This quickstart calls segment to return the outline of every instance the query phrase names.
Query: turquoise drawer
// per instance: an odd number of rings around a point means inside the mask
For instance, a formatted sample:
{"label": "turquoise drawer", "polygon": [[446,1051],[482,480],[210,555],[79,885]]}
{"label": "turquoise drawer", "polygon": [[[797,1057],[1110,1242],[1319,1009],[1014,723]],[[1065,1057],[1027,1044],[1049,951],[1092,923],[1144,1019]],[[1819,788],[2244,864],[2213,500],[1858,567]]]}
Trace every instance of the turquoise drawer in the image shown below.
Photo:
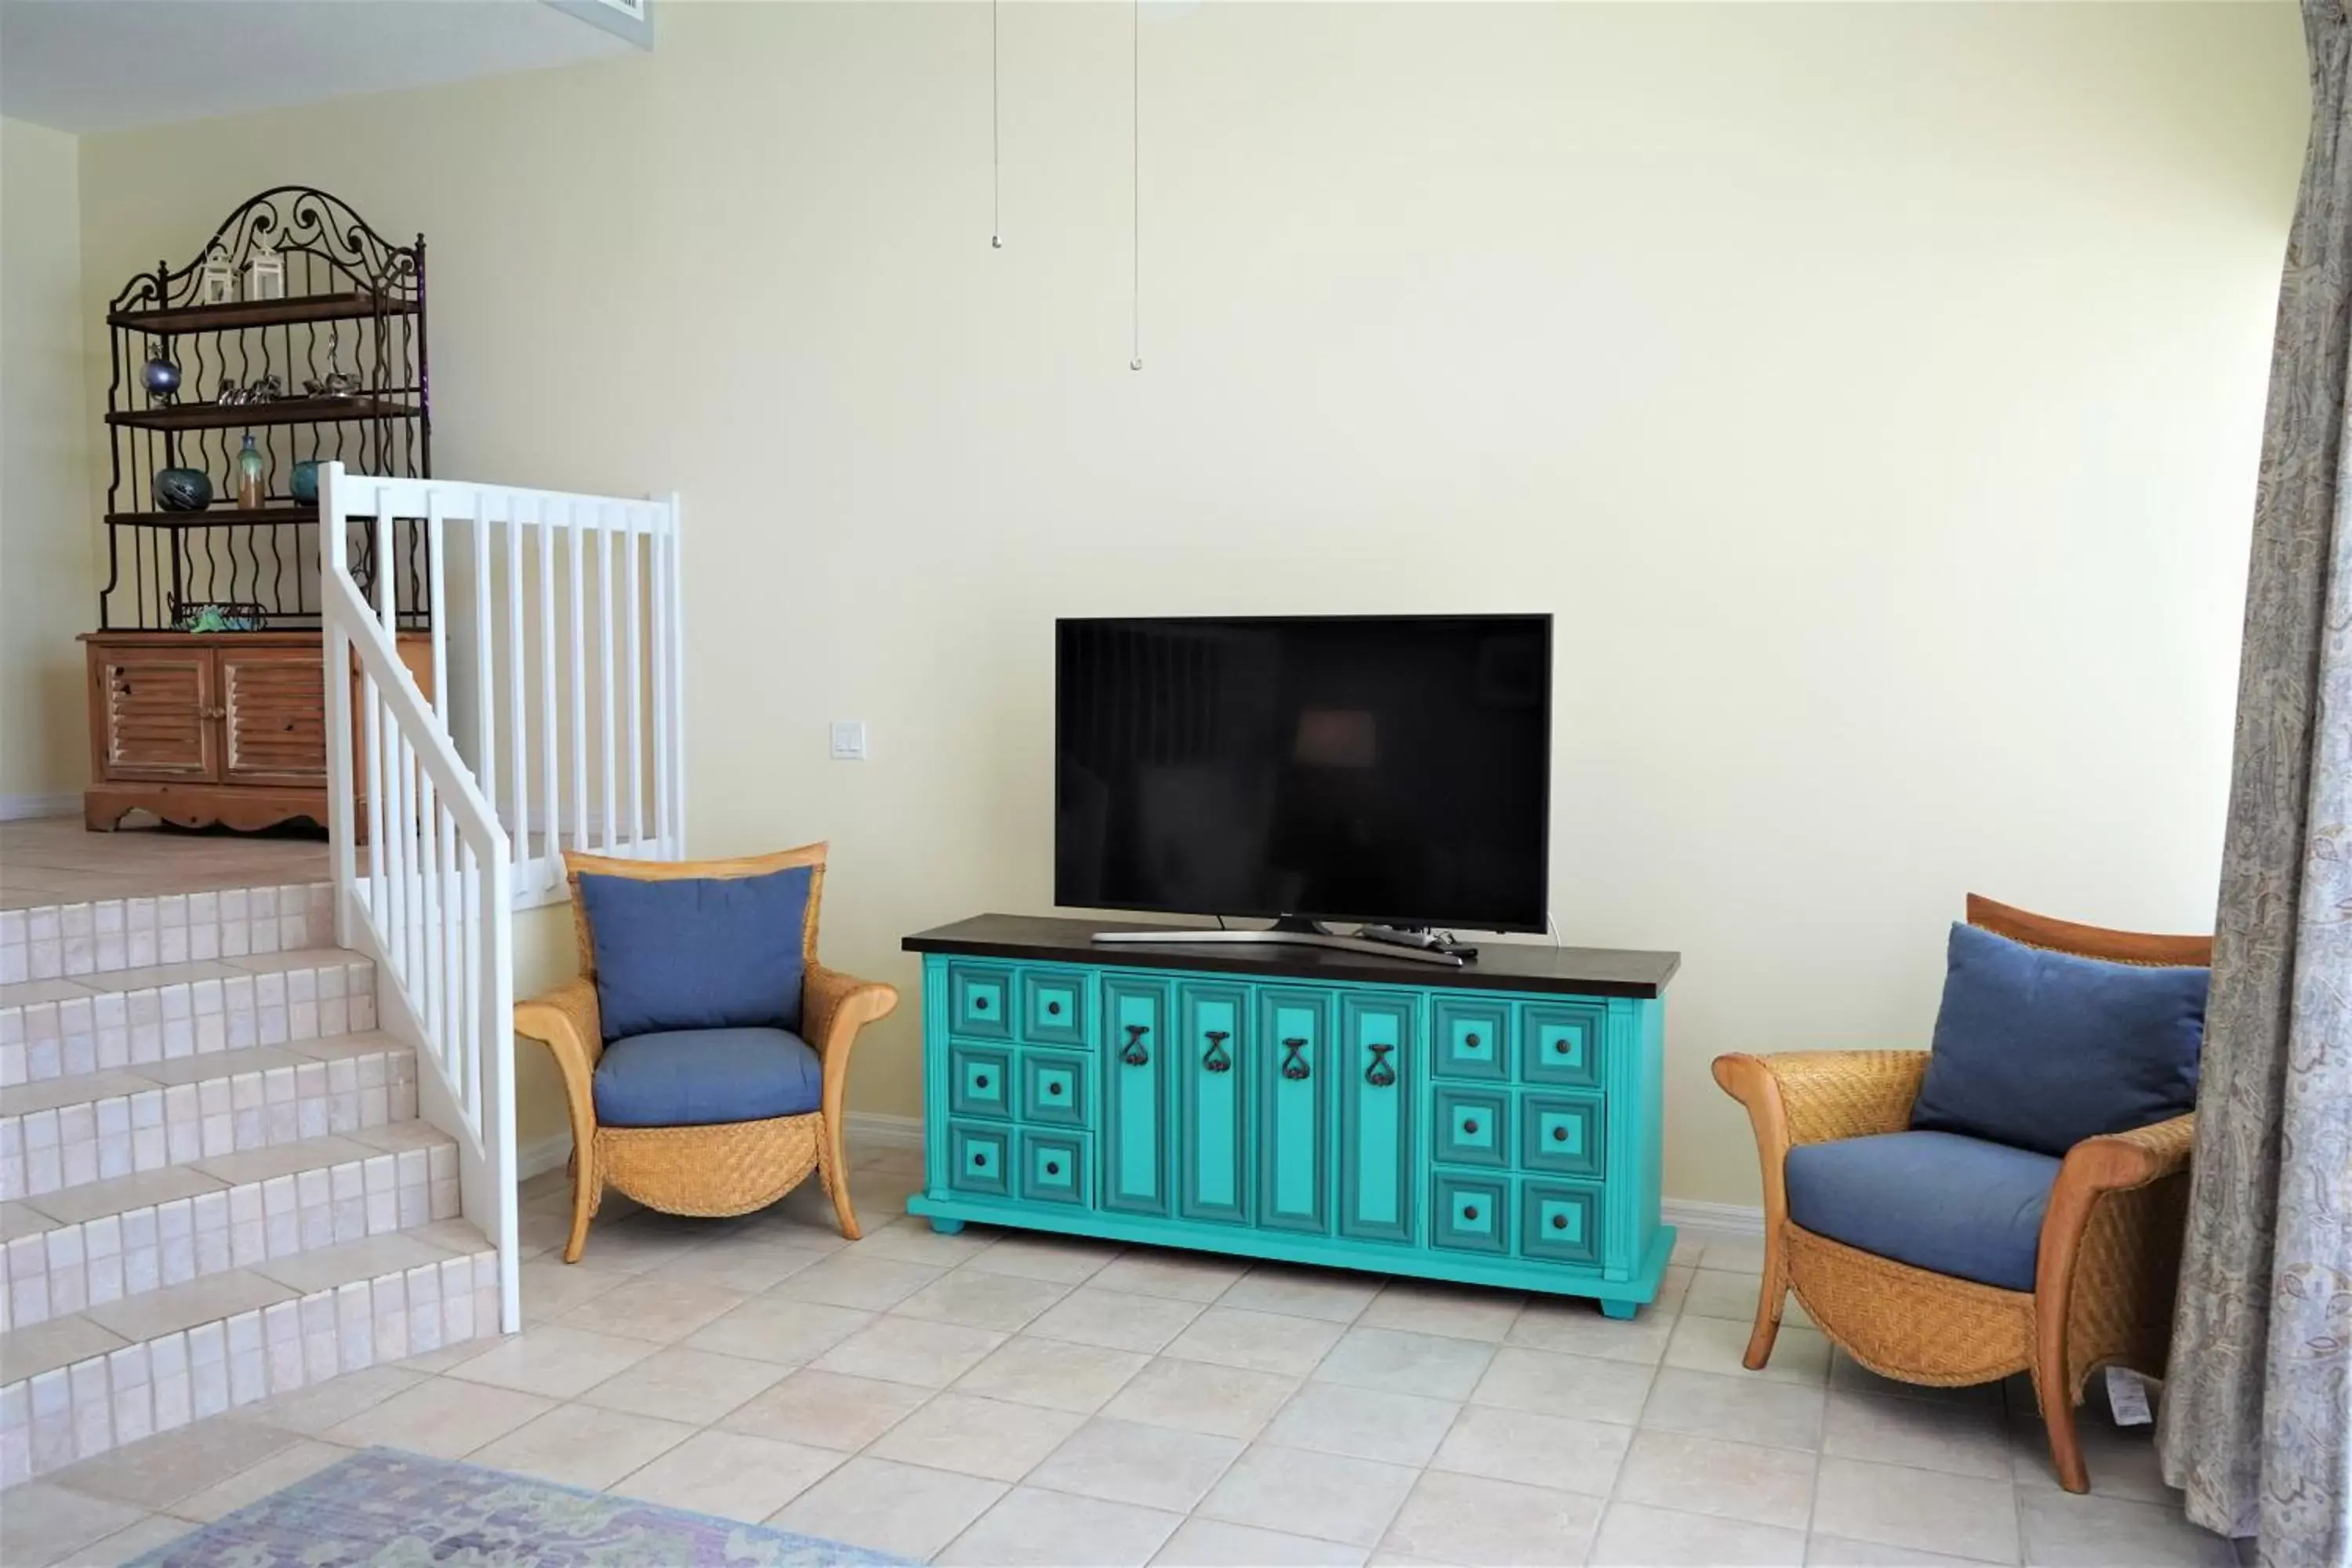
{"label": "turquoise drawer", "polygon": [[1088,1004],[1091,987],[1084,971],[1029,968],[1020,972],[1021,1010],[1019,1023],[1020,1037],[1025,1042],[1050,1045],[1081,1046],[1090,1043]]}
{"label": "turquoise drawer", "polygon": [[1527,1003],[1518,1009],[1518,1077],[1528,1084],[1598,1088],[1603,1082],[1602,1056],[1606,1013],[1602,1005],[1581,1003]]}
{"label": "turquoise drawer", "polygon": [[1528,1178],[1521,1186],[1518,1252],[1528,1258],[1582,1266],[1596,1266],[1601,1261],[1602,1187],[1562,1181]]}
{"label": "turquoise drawer", "polygon": [[1519,1164],[1525,1170],[1597,1179],[1604,1173],[1604,1101],[1600,1095],[1567,1091],[1527,1092],[1522,1095],[1519,1105]]}
{"label": "turquoise drawer", "polygon": [[1021,1053],[1019,1113],[1024,1123],[1050,1123],[1078,1127],[1089,1125],[1089,1059],[1077,1054],[1033,1050]]}
{"label": "turquoise drawer", "polygon": [[974,1195],[1003,1197],[1011,1191],[1010,1167],[1013,1133],[1008,1128],[955,1122],[950,1124],[948,1184],[952,1190]]}
{"label": "turquoise drawer", "polygon": [[1432,1240],[1437,1247],[1454,1250],[1499,1254],[1509,1250],[1509,1180],[1506,1177],[1441,1172],[1433,1178]]}
{"label": "turquoise drawer", "polygon": [[1507,1054],[1509,1005],[1487,999],[1444,996],[1436,1000],[1433,1010],[1433,1071],[1442,1078],[1500,1080],[1510,1076]]}
{"label": "turquoise drawer", "polygon": [[1003,1047],[955,1042],[950,1047],[950,1109],[954,1115],[1009,1119],[1013,1103],[1013,1078],[1011,1050]]}
{"label": "turquoise drawer", "polygon": [[1447,1086],[1437,1087],[1434,1095],[1435,1159],[1441,1163],[1500,1167],[1509,1163],[1510,1096],[1507,1090]]}
{"label": "turquoise drawer", "polygon": [[1024,1200],[1085,1205],[1089,1199],[1088,1141],[1083,1133],[1024,1130],[1020,1134],[1019,1196]]}
{"label": "turquoise drawer", "polygon": [[1005,966],[963,963],[950,963],[948,976],[950,1034],[997,1039],[1012,1037],[1013,970]]}

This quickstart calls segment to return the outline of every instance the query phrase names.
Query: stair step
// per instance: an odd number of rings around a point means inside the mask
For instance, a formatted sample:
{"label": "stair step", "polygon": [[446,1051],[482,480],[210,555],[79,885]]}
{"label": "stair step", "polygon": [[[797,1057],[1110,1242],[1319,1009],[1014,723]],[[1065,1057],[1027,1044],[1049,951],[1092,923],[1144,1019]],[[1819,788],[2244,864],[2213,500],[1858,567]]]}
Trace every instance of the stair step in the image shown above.
{"label": "stair step", "polygon": [[0,1386],[0,1486],[10,1485],[159,1432],[337,1375],[498,1331],[497,1253],[472,1225],[445,1220],[228,1272],[0,1334],[0,1364],[10,1381]]}
{"label": "stair step", "polygon": [[405,1121],[246,1152],[226,1153],[0,1205],[0,1329],[18,1330],[240,1268],[267,1268],[280,1261],[455,1217],[460,1208],[455,1140],[422,1121]]}
{"label": "stair step", "polygon": [[0,985],[0,1087],[234,1049],[308,1040],[375,1028],[375,968],[368,959],[339,948],[310,948]]}
{"label": "stair step", "polygon": [[0,985],[81,976],[152,966],[326,946],[334,941],[331,883],[314,882],[42,905],[0,911]]}
{"label": "stair step", "polygon": [[413,1049],[386,1034],[371,1033],[209,1053],[0,1088],[0,1200],[18,1200],[194,1160],[382,1125],[415,1116],[416,1072]]}

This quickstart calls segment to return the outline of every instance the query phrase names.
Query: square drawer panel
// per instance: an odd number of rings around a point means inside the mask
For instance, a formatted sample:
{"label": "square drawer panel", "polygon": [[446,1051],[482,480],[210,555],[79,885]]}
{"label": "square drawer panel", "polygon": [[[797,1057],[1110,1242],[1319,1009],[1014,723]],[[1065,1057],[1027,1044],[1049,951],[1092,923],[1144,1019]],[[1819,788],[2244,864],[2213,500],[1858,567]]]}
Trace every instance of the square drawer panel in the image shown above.
{"label": "square drawer panel", "polygon": [[1009,1128],[953,1122],[950,1123],[948,1185],[955,1191],[975,1195],[1003,1197],[1012,1190],[1010,1171],[1013,1133]]}
{"label": "square drawer panel", "polygon": [[1520,1005],[1518,1024],[1518,1075],[1521,1081],[1531,1084],[1599,1088],[1603,1081],[1601,1059],[1607,1011],[1602,1005],[1585,1003],[1529,1003]]}
{"label": "square drawer panel", "polygon": [[1012,1037],[1013,972],[1006,966],[953,962],[949,967],[950,1032],[956,1035],[998,1039]]}
{"label": "square drawer panel", "polygon": [[1494,1080],[1509,1078],[1508,1047],[1509,1004],[1497,1001],[1447,996],[1437,998],[1433,1010],[1433,1069],[1437,1077]]}
{"label": "square drawer panel", "polygon": [[1598,1179],[1604,1173],[1604,1100],[1601,1095],[1565,1091],[1526,1091],[1520,1098],[1518,1121],[1518,1161],[1522,1169]]}
{"label": "square drawer panel", "polygon": [[950,1045],[950,1104],[953,1115],[1010,1119],[1014,1089],[1011,1050],[1006,1047],[954,1042]]}
{"label": "square drawer panel", "polygon": [[1526,1178],[1520,1189],[1519,1253],[1530,1258],[1597,1268],[1601,1258],[1602,1191],[1600,1186],[1559,1180]]}
{"label": "square drawer panel", "polygon": [[1510,1184],[1507,1177],[1442,1172],[1433,1178],[1432,1241],[1438,1247],[1471,1252],[1501,1253],[1508,1250]]}
{"label": "square drawer panel", "polygon": [[1510,1096],[1507,1090],[1444,1086],[1435,1089],[1435,1159],[1443,1163],[1502,1167],[1509,1163]]}
{"label": "square drawer panel", "polygon": [[1089,1203],[1088,1142],[1083,1133],[1024,1130],[1020,1134],[1019,1196],[1024,1200],[1055,1202],[1084,1205]]}
{"label": "square drawer panel", "polygon": [[1019,1114],[1022,1121],[1083,1127],[1090,1124],[1088,1060],[1085,1057],[1070,1053],[1033,1050],[1021,1052]]}
{"label": "square drawer panel", "polygon": [[1021,1007],[1019,1026],[1021,1038],[1031,1043],[1076,1046],[1089,1043],[1087,1007],[1090,990],[1089,978],[1084,971],[1025,968],[1020,973]]}

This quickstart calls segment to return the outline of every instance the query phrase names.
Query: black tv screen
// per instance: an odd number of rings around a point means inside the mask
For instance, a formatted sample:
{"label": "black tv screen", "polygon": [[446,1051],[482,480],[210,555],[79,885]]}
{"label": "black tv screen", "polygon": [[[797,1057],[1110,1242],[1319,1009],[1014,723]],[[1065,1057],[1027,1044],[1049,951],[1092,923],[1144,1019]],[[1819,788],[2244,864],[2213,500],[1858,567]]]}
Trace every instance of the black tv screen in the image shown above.
{"label": "black tv screen", "polygon": [[1055,902],[1069,907],[1538,931],[1546,928],[1551,693],[1549,616],[1370,617],[1063,619],[1056,626]]}

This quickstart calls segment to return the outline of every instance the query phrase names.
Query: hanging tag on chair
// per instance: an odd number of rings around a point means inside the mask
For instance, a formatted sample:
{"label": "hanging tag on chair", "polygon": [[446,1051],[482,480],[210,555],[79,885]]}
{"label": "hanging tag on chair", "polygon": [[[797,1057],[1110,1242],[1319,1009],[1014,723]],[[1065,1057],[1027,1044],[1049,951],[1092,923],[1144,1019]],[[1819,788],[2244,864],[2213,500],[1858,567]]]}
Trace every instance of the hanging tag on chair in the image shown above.
{"label": "hanging tag on chair", "polygon": [[2127,1426],[2151,1424],[2153,1417],[2147,1384],[2140,1375],[2127,1369],[2111,1365],[2104,1370],[2109,1405],[2117,1426]]}

